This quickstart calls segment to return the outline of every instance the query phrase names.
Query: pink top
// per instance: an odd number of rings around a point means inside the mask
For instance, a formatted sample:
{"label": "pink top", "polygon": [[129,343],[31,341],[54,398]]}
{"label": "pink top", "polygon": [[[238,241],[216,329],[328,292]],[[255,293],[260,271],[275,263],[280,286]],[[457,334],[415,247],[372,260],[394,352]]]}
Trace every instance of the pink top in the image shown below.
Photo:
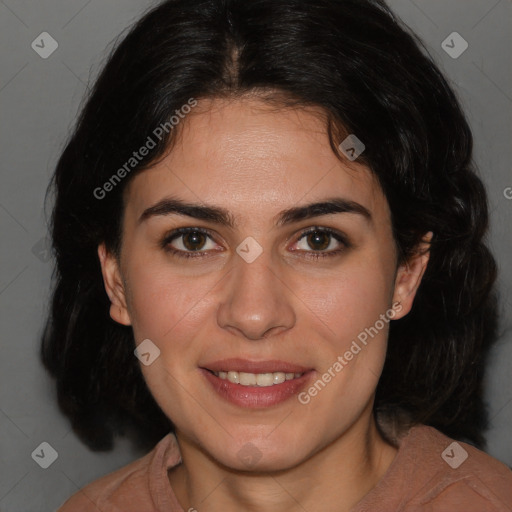
{"label": "pink top", "polygon": [[[456,442],[432,427],[419,425],[411,428],[401,440],[397,454],[385,474],[375,487],[367,493],[350,512],[401,512],[512,512],[512,471],[502,463],[483,452],[463,442]],[[167,470],[181,462],[178,444],[174,435],[170,433],[161,440],[149,454],[89,484],[66,501],[56,512],[185,512],[177,500],[169,483]]]}

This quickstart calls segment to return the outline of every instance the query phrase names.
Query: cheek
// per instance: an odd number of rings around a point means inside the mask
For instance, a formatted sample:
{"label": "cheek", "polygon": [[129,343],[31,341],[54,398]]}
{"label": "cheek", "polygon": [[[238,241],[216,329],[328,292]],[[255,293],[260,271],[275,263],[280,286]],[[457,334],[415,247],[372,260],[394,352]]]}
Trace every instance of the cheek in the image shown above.
{"label": "cheek", "polygon": [[196,279],[177,275],[167,270],[158,272],[146,268],[132,278],[131,314],[135,339],[139,342],[148,338],[160,349],[159,357],[149,366],[140,365],[146,383],[157,402],[174,424],[181,427],[194,423],[200,424],[203,419],[197,419],[196,400],[191,400],[190,396],[199,397],[197,392],[190,388],[184,393],[184,384],[196,370],[198,356],[201,352],[201,333],[207,321],[213,314],[213,299],[211,291],[217,280],[205,276]]}
{"label": "cheek", "polygon": [[390,296],[392,288],[392,280],[385,267],[385,263],[371,259],[348,265],[334,278],[322,282],[316,281],[301,291],[310,312],[309,316],[316,324],[312,330],[317,334],[315,352],[321,355],[321,362],[318,366],[318,380],[298,398],[311,418],[327,417],[331,420],[326,428],[333,436],[341,426],[347,427],[352,418],[358,417],[375,391],[385,360],[390,316],[382,320],[390,310]]}
{"label": "cheek", "polygon": [[338,271],[327,278],[319,279],[309,279],[301,285],[301,289],[298,294],[309,311],[309,315],[319,319],[325,330],[325,334],[328,339],[336,339],[340,349],[362,331],[371,326],[389,309],[392,295],[393,283],[386,261],[381,259],[370,257],[366,259],[362,257],[353,258],[340,267]]}
{"label": "cheek", "polygon": [[210,293],[216,281],[211,277],[192,278],[178,275],[167,270],[145,268],[132,273],[129,307],[136,341],[149,338],[163,350],[179,351],[184,347],[191,347],[195,334],[199,331],[205,316],[211,305],[212,298]]}

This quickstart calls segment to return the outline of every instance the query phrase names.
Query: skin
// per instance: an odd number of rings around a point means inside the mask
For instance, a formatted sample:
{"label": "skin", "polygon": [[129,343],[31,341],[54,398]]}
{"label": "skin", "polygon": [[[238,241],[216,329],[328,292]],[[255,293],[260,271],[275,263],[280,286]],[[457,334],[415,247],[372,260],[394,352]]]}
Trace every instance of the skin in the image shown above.
{"label": "skin", "polygon": [[[207,362],[232,357],[260,360],[277,359],[315,368],[314,382],[346,351],[360,332],[373,325],[397,300],[402,304],[394,319],[408,314],[428,261],[428,252],[419,253],[398,267],[387,201],[370,170],[356,162],[342,162],[332,153],[320,111],[312,109],[273,109],[254,96],[231,100],[202,100],[181,124],[177,143],[158,165],[134,176],[126,187],[121,256],[119,261],[101,245],[97,248],[106,290],[111,300],[111,318],[122,324],[132,326],[137,344],[148,337],[160,350],[160,356],[149,366],[140,365],[148,386],[163,411],[174,422],[183,462],[169,473],[169,480],[184,510],[192,507],[201,511],[243,510],[258,511],[349,510],[380,480],[398,451],[379,434],[372,410],[375,391],[386,355],[388,324],[314,397],[303,405],[295,397],[267,409],[249,410],[226,402],[211,389],[197,368]],[[139,223],[142,212],[168,195],[188,202],[224,207],[237,219],[234,228],[175,214],[153,216]],[[358,202],[371,212],[372,222],[355,213],[329,214],[283,226],[274,226],[274,217],[282,210],[336,196]],[[207,256],[187,259],[173,256],[159,245],[167,233],[180,226],[210,229],[211,236],[195,242]],[[313,226],[330,228],[347,236],[349,247],[327,236],[311,246],[301,232]],[[248,235],[257,240],[264,252],[250,264],[236,253],[236,248]],[[248,442],[260,459],[250,467],[237,454]],[[338,255],[318,259],[308,258],[325,242],[325,252],[343,249]],[[169,244],[177,250],[190,248],[190,238],[180,236]],[[430,232],[419,249],[426,249]]]}

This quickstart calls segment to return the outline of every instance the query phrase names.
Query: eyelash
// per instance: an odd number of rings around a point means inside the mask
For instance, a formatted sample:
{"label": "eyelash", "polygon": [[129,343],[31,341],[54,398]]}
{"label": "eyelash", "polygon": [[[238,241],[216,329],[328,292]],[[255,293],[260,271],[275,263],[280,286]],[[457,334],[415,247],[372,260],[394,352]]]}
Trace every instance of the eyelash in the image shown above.
{"label": "eyelash", "polygon": [[[306,251],[306,258],[317,260],[337,256],[346,249],[352,247],[347,238],[331,228],[315,226],[303,230],[298,237],[297,242],[301,240],[308,235],[314,233],[320,233],[329,235],[344,246],[343,248],[324,252],[318,252]],[[212,238],[211,232],[203,228],[193,227],[185,227],[176,229],[167,234],[163,239],[160,246],[166,251],[179,258],[202,258],[206,257],[204,251],[184,251],[168,247],[171,242],[183,235],[191,233],[200,233]]]}

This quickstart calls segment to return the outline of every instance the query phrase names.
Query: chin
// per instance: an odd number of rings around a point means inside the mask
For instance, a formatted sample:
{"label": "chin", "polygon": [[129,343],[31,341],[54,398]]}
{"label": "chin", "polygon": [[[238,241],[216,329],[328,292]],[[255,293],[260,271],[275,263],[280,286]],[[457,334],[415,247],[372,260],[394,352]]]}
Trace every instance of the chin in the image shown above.
{"label": "chin", "polygon": [[236,443],[230,443],[222,453],[214,453],[218,451],[218,444],[216,450],[210,453],[215,459],[223,465],[233,470],[247,472],[275,472],[289,469],[297,465],[308,456],[306,453],[303,454],[297,451],[294,443],[287,443],[281,440],[272,443],[259,441],[253,438],[253,441],[243,439]]}

